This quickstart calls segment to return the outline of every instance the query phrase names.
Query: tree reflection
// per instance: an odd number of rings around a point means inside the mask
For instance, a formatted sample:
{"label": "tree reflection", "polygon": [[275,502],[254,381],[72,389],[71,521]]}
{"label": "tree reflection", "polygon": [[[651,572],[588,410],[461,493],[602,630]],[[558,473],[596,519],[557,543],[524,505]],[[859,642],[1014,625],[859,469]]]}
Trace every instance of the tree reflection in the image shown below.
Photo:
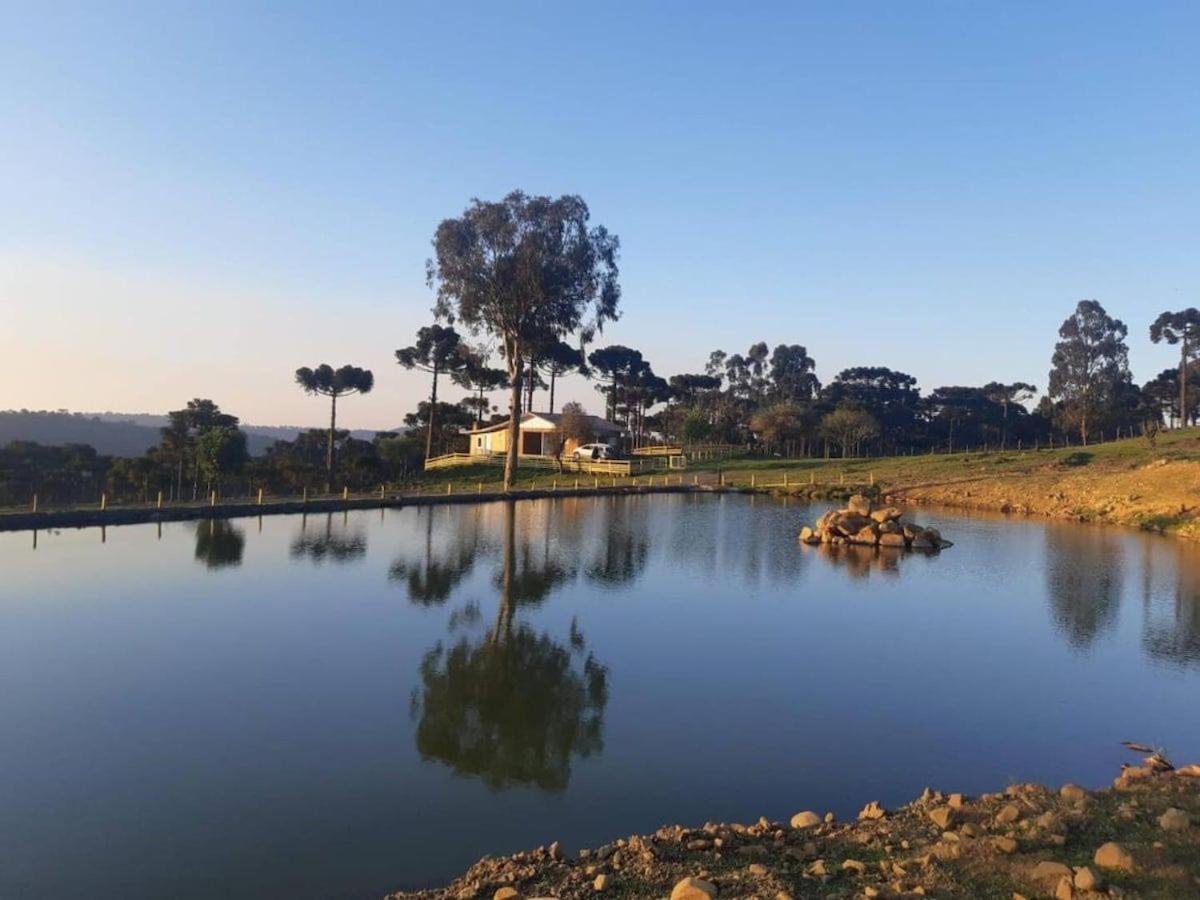
{"label": "tree reflection", "polygon": [[343,564],[365,556],[368,547],[365,536],[362,532],[335,533],[333,529],[333,514],[329,513],[326,517],[324,531],[310,532],[307,528],[306,516],[302,522],[301,531],[292,542],[290,549],[290,555],[292,559],[307,558],[319,564],[327,560],[337,563]]}
{"label": "tree reflection", "polygon": [[601,524],[601,533],[597,539],[598,551],[584,569],[586,575],[589,580],[605,586],[613,587],[628,583],[640,575],[646,565],[649,553],[649,537],[645,510],[638,507],[630,498],[611,498],[614,502],[604,503],[603,514],[597,517]]}
{"label": "tree reflection", "polygon": [[1081,649],[1089,647],[1096,639],[1115,625],[1122,591],[1121,544],[1111,533],[1072,526],[1063,527],[1051,526],[1046,531],[1046,570],[1047,592],[1054,624],[1064,634],[1071,645]]}
{"label": "tree reflection", "polygon": [[[1163,602],[1150,602],[1155,592],[1147,589],[1142,647],[1150,657],[1182,666],[1200,665],[1200,568],[1191,548],[1179,548],[1172,545],[1169,550],[1177,555],[1170,566],[1163,566],[1163,571],[1174,568],[1175,580],[1164,593]],[[1154,547],[1165,553],[1168,549],[1165,543]],[[1152,551],[1148,542],[1147,553]]]}
{"label": "tree reflection", "polygon": [[389,568],[389,581],[405,584],[409,601],[425,606],[440,605],[450,597],[455,589],[473,569],[481,544],[477,521],[472,529],[465,526],[465,515],[458,519],[454,531],[454,543],[449,553],[439,557],[433,551],[433,507],[426,509],[426,528],[423,559],[415,562],[398,557]]}
{"label": "tree reflection", "polygon": [[245,543],[244,531],[223,518],[197,521],[196,528],[194,558],[205,565],[207,569],[217,569],[240,566],[243,558]]}
{"label": "tree reflection", "polygon": [[607,700],[607,672],[586,649],[585,639],[574,622],[568,647],[514,619],[520,605],[540,602],[563,576],[565,569],[523,545],[519,554],[515,534],[515,505],[506,505],[497,615],[491,629],[476,642],[463,638],[448,649],[440,644],[425,654],[420,671],[423,687],[414,695],[413,713],[419,717],[415,742],[423,758],[439,760],[460,774],[478,777],[495,790],[518,784],[534,785],[546,791],[562,791],[568,784],[572,759],[602,752],[603,715]]}

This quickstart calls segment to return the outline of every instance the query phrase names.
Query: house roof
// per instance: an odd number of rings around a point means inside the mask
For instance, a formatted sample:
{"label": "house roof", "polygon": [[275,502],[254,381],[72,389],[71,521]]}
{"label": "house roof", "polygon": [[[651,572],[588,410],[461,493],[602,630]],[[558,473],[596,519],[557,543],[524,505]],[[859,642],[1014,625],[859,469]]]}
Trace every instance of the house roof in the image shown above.
{"label": "house roof", "polygon": [[[558,427],[562,417],[561,413],[545,413],[524,412],[521,417],[521,428],[542,426],[539,430],[552,430]],[[587,418],[593,430],[597,433],[617,434],[623,431],[621,427],[607,420],[597,416],[588,415]],[[469,434],[481,434],[502,431],[508,428],[510,419],[492,425],[470,429]]]}

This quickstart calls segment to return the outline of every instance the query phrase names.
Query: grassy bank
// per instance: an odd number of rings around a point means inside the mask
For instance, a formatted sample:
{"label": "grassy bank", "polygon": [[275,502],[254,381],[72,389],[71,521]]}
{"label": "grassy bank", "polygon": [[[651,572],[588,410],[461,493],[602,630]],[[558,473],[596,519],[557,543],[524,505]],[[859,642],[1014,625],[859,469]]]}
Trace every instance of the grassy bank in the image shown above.
{"label": "grassy bank", "polygon": [[1163,900],[1200,896],[1200,777],[1139,767],[1125,772],[1110,789],[1090,793],[1074,785],[1052,790],[1038,785],[1018,785],[976,798],[930,791],[902,809],[888,811],[869,803],[858,821],[844,824],[814,813],[798,813],[791,823],[709,824],[696,828],[673,826],[568,856],[556,845],[504,858],[485,858],[445,889],[392,895],[391,900],[545,897],[573,900],[596,897],[643,898],[786,898],[931,897],[991,900],[1043,897],[1073,898],[1134,897]]}

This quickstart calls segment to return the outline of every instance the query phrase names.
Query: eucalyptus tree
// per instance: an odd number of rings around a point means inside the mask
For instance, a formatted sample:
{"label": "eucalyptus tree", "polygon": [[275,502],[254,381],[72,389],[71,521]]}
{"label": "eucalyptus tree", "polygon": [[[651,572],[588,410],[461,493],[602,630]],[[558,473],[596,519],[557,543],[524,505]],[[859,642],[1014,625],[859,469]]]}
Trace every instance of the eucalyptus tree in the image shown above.
{"label": "eucalyptus tree", "polygon": [[1060,402],[1062,427],[1077,429],[1082,443],[1087,444],[1090,428],[1122,390],[1123,385],[1129,382],[1127,328],[1122,322],[1109,316],[1100,303],[1094,300],[1083,300],[1078,303],[1075,312],[1065,320],[1059,330],[1060,341],[1056,343],[1049,376],[1048,397]]}
{"label": "eucalyptus tree", "polygon": [[430,415],[427,429],[426,446],[426,459],[432,456],[433,441],[436,413],[438,408],[437,393],[439,376],[444,373],[453,375],[464,370],[469,363],[466,348],[456,330],[452,326],[436,324],[419,328],[415,343],[411,346],[395,350],[396,361],[406,369],[423,371],[431,375],[431,390],[429,402]]}
{"label": "eucalyptus tree", "polygon": [[1189,367],[1193,359],[1200,354],[1200,310],[1190,308],[1175,312],[1162,312],[1151,325],[1149,330],[1151,341],[1157,344],[1163,341],[1171,345],[1180,344],[1180,360],[1178,371],[1179,405],[1181,426],[1187,426],[1190,409],[1188,402]]}
{"label": "eucalyptus tree", "polygon": [[1002,423],[1001,444],[1002,450],[1007,448],[1009,406],[1015,403],[1019,404],[1032,398],[1038,390],[1034,385],[1022,382],[1016,382],[1008,384],[997,382],[991,382],[983,386],[983,392],[992,402],[1000,404],[1002,411]]}
{"label": "eucalyptus tree", "polygon": [[326,491],[331,490],[334,466],[334,448],[336,427],[337,405],[339,397],[369,393],[374,386],[373,373],[369,370],[346,364],[335,371],[329,364],[321,364],[315,368],[301,367],[295,371],[295,382],[308,394],[329,397],[331,402],[330,422],[326,452]]}
{"label": "eucalyptus tree", "polygon": [[591,226],[589,208],[579,196],[565,195],[556,199],[514,191],[498,202],[472,201],[459,218],[448,218],[438,225],[433,241],[435,257],[427,262],[427,280],[437,291],[436,311],[493,336],[501,345],[510,381],[510,415],[504,481],[505,490],[510,490],[517,468],[523,366],[531,342],[548,333],[560,338],[581,332],[591,333],[617,317],[620,294],[617,262],[619,241],[602,226]]}

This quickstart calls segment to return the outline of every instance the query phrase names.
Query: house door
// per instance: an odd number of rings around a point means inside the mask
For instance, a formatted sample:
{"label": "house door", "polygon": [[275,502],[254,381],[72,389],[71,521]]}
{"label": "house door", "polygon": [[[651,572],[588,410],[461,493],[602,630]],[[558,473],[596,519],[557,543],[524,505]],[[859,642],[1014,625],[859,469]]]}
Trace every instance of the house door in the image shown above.
{"label": "house door", "polygon": [[542,455],[542,439],[543,435],[539,432],[523,432],[521,435],[521,453],[524,455]]}

